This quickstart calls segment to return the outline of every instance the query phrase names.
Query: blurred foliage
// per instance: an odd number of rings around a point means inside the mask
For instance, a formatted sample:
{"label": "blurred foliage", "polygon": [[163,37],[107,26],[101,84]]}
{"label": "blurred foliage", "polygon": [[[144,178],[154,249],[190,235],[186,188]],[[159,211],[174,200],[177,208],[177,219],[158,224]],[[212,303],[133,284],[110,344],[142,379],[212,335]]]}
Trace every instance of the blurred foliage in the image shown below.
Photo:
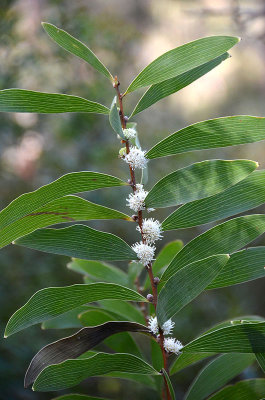
{"label": "blurred foliage", "polygon": [[[140,69],[162,53],[185,42],[204,36],[218,34],[230,34],[244,37],[242,43],[231,51],[232,57],[216,69],[187,88],[155,105],[136,118],[142,145],[147,149],[167,135],[191,123],[219,116],[241,114],[264,115],[265,87],[264,69],[265,57],[265,2],[260,0],[231,1],[227,0],[210,1],[152,0],[93,0],[89,1],[81,0],[2,0],[0,10],[0,36],[0,88],[14,87],[79,95],[110,106],[114,94],[111,85],[82,61],[65,52],[53,43],[41,28],[40,22],[44,20],[63,28],[88,45],[108,67],[113,74],[118,74],[123,90]],[[49,182],[70,171],[90,170],[108,173],[127,179],[127,171],[122,169],[118,156],[118,143],[106,123],[106,116],[93,116],[82,114],[58,115],[2,114],[0,134],[0,173],[1,185],[0,208],[4,207],[15,197]],[[22,248],[9,246],[0,252],[1,284],[0,296],[1,306],[1,334],[10,315],[18,308],[38,289],[49,286],[57,286],[80,282],[80,277],[66,268],[67,258],[39,253]],[[219,321],[244,314],[264,314],[263,281],[205,293],[195,302],[187,306],[177,317],[175,331],[177,337],[184,342]],[[51,399],[52,395],[24,390],[22,377],[29,361],[40,347],[61,336],[60,332],[42,331],[37,326],[1,342],[0,379],[0,397],[7,400],[30,399]],[[190,163],[208,158],[249,158],[257,161],[264,167],[264,142],[240,147],[185,154],[149,162],[151,168],[149,187],[166,174]],[[94,378],[80,385],[80,392],[122,399],[154,399],[154,394],[143,387],[136,387],[134,383],[108,378]],[[88,194],[88,199],[117,209],[124,189],[108,190]],[[199,366],[195,367],[174,376],[173,380],[178,399],[182,397]],[[181,238],[185,243],[201,232],[200,227],[183,231],[169,232],[163,242]],[[128,233],[125,222],[112,222],[111,231],[123,237],[131,244],[137,233]],[[137,91],[124,102],[129,116],[141,92]],[[89,224],[105,231],[111,230],[108,221]],[[254,370],[248,369],[244,377],[252,378]],[[264,238],[260,238],[254,244],[264,245]],[[167,214],[161,209],[161,219]],[[122,201],[121,211],[126,211]]]}

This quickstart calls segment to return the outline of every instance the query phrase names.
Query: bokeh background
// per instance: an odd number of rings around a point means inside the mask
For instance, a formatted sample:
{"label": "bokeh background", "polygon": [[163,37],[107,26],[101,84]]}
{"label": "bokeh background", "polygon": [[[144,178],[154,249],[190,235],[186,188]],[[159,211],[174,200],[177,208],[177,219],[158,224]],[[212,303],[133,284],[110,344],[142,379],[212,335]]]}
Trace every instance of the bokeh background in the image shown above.
{"label": "bokeh background", "polygon": [[[143,148],[148,148],[169,134],[189,124],[206,119],[227,115],[246,114],[264,116],[265,86],[265,0],[233,0],[125,0],[0,0],[0,88],[18,87],[27,89],[74,94],[109,105],[114,95],[112,86],[86,63],[65,52],[49,39],[41,27],[40,22],[47,21],[63,28],[87,44],[120,80],[122,90],[142,68],[165,51],[202,36],[224,34],[242,36],[242,41],[230,52],[232,57],[205,76],[188,87],[153,106],[135,118]],[[112,174],[127,179],[127,170],[117,157],[119,145],[108,124],[107,117],[81,114],[52,115],[16,114],[1,114],[0,137],[0,209],[17,196],[52,181],[63,174],[73,171],[89,170]],[[1,337],[8,318],[18,308],[37,290],[49,286],[60,286],[81,282],[81,278],[66,268],[67,258],[40,253],[11,245],[0,251],[0,323]],[[184,343],[220,320],[248,314],[264,315],[264,279],[204,294],[178,314],[175,333]],[[55,394],[37,393],[23,389],[23,375],[31,358],[40,347],[70,332],[43,331],[38,327],[32,327],[5,340],[1,338],[0,375],[0,398],[9,400],[50,399]],[[264,169],[265,142],[256,144],[178,155],[150,162],[149,188],[159,179],[170,172],[197,161],[218,158],[228,159],[245,158],[257,160]],[[93,378],[79,386],[79,392],[117,399],[156,399],[156,395],[144,387],[131,382],[104,378]],[[99,203],[126,211],[124,189],[91,192],[86,198]],[[126,222],[111,222],[89,223],[100,229],[118,234],[131,243],[136,239],[136,234]],[[174,376],[172,382],[180,399],[198,370],[196,366]],[[198,228],[171,232],[159,243],[160,247],[168,240],[181,239],[186,243],[211,225]],[[125,108],[128,116],[141,93],[138,91],[126,99]],[[254,366],[245,372],[243,377],[257,376],[258,372]],[[167,209],[156,215],[162,219],[171,211]],[[260,237],[253,245],[265,245],[264,237]],[[264,212],[261,207],[254,211]]]}

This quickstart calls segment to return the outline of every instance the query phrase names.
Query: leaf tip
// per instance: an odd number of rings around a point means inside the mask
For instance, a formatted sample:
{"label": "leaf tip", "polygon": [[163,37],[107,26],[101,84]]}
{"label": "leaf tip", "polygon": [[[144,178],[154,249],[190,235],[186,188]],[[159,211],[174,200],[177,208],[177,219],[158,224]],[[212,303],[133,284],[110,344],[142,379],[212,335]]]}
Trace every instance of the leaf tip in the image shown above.
{"label": "leaf tip", "polygon": [[259,166],[259,163],[257,162],[255,162],[256,168],[260,167]]}

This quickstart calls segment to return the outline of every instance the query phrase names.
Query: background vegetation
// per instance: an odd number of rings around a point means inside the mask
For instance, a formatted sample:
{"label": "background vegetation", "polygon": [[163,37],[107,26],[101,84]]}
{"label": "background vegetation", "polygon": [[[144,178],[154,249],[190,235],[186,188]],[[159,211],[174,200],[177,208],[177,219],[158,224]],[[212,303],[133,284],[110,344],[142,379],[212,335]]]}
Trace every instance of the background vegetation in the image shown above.
{"label": "background vegetation", "polygon": [[[90,46],[111,70],[118,74],[123,89],[141,69],[160,54],[183,43],[204,36],[220,34],[239,35],[244,40],[231,51],[232,58],[182,91],[158,103],[136,118],[143,148],[148,148],[169,134],[191,123],[221,116],[239,114],[264,115],[265,90],[265,2],[261,0],[243,1],[220,0],[216,1],[143,0],[75,0],[2,0],[0,10],[0,88],[18,87],[26,89],[73,94],[96,100],[104,104],[111,103],[114,94],[107,81],[80,60],[66,53],[51,41],[41,28],[40,21],[47,21],[61,27]],[[121,170],[122,165],[116,156],[118,148],[106,118],[80,114],[56,115],[2,114],[0,133],[0,178],[1,184],[0,209],[20,194],[30,191],[70,171],[92,170],[127,178],[127,169]],[[65,268],[68,258],[32,251],[24,248],[8,246],[0,252],[0,306],[1,336],[8,318],[19,307],[37,290],[49,286],[60,286],[81,282],[81,278]],[[206,292],[180,313],[175,327],[187,341],[196,334],[222,320],[245,314],[264,314],[264,279],[230,288]],[[35,327],[6,340],[1,339],[0,380],[0,397],[10,400],[27,399],[50,399],[51,395],[23,389],[22,376],[32,356],[44,345],[59,337],[59,333],[41,330]],[[263,169],[265,144],[263,142],[230,149],[209,150],[197,153],[189,153],[151,162],[150,185],[173,170],[207,158],[248,158],[258,161]],[[153,399],[142,386],[109,378],[93,378],[81,385],[79,392],[124,399]],[[113,207],[118,203],[121,191],[103,190],[87,196],[92,201]],[[174,376],[173,382],[180,397],[194,377],[197,366]],[[198,234],[199,228],[167,233],[165,240],[182,239],[185,243]],[[125,223],[113,221],[112,232],[124,237]],[[89,225],[107,231],[110,227],[101,222],[93,223]],[[135,102],[124,103],[128,113],[133,109]],[[251,378],[256,372],[249,368],[244,377]],[[134,242],[137,234],[133,230],[127,242]],[[265,245],[264,235],[254,244]],[[125,212],[123,200],[120,209]],[[264,207],[254,211],[264,212]]]}

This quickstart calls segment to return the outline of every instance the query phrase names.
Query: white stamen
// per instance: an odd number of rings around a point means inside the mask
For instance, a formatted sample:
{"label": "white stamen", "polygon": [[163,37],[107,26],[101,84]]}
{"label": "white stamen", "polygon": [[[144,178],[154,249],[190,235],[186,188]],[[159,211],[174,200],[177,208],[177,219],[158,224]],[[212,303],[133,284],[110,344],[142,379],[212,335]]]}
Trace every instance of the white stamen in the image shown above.
{"label": "white stamen", "polygon": [[181,351],[181,350],[183,347],[182,343],[174,338],[165,338],[164,341],[164,347],[166,351],[166,352],[171,353],[179,354]]}
{"label": "white stamen", "polygon": [[153,334],[156,335],[158,334],[159,330],[158,326],[157,317],[151,317],[153,316],[149,317],[148,326],[148,327]]}
{"label": "white stamen", "polygon": [[143,150],[136,148],[138,147],[130,147],[130,151],[124,158],[125,161],[130,165],[133,170],[137,168],[138,168],[142,169],[146,167],[148,161],[145,157],[146,151],[141,151]]}
{"label": "white stamen", "polygon": [[148,193],[147,191],[143,190],[143,185],[139,184],[137,184],[136,187],[136,191],[133,193],[129,194],[129,197],[125,200],[129,203],[127,204],[133,211],[137,212],[145,209],[145,205],[144,202],[146,197]]}
{"label": "white stamen", "polygon": [[175,324],[171,319],[167,320],[162,326],[162,328],[164,335],[169,335],[171,334]]}
{"label": "white stamen", "polygon": [[143,265],[145,266],[147,265],[154,259],[155,247],[153,246],[148,245],[141,242],[140,242],[133,244],[132,248],[136,253],[138,258]]}
{"label": "white stamen", "polygon": [[[161,231],[162,233],[161,224],[158,220],[155,220],[152,218],[148,219],[144,219],[142,225],[143,238],[147,241],[147,243],[151,244],[158,240],[162,238]],[[141,230],[139,226],[138,225],[137,230],[141,232]]]}

